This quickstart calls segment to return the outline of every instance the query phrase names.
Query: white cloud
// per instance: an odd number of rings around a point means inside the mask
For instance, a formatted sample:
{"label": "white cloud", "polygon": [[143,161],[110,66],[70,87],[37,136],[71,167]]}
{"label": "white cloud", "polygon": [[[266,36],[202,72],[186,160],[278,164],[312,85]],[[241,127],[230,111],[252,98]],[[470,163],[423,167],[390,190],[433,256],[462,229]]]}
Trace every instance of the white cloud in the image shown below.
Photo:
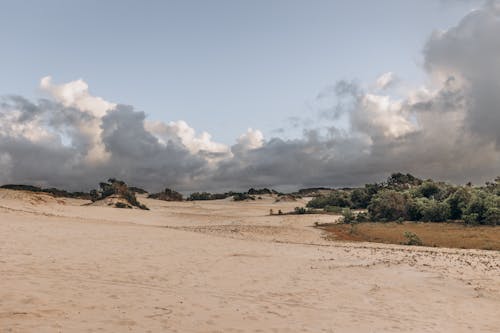
{"label": "white cloud", "polygon": [[371,136],[375,136],[380,133],[387,138],[397,138],[416,130],[416,125],[410,121],[408,114],[405,114],[400,101],[392,100],[389,96],[385,96],[372,94],[365,94],[361,100],[360,109],[357,113],[353,114],[356,118],[354,123],[357,129]]}
{"label": "white cloud", "polygon": [[180,120],[173,122],[166,123],[159,121],[147,121],[145,125],[146,129],[159,138],[162,143],[165,144],[170,140],[178,140],[193,154],[197,154],[201,152],[204,152],[215,155],[211,155],[227,157],[230,152],[230,148],[225,144],[214,142],[210,134],[206,132],[203,132],[197,135],[195,129],[189,126],[185,121]]}
{"label": "white cloud", "polygon": [[58,85],[53,85],[51,76],[46,76],[41,79],[40,84],[41,89],[51,94],[54,99],[67,107],[74,107],[83,112],[87,112],[96,117],[100,118],[104,116],[106,112],[116,107],[117,104],[106,101],[99,97],[92,96],[89,92],[87,83],[81,79]]}
{"label": "white cloud", "polygon": [[51,76],[46,76],[41,79],[40,84],[41,89],[51,94],[56,101],[67,107],[72,107],[90,116],[80,122],[77,126],[81,135],[85,136],[90,144],[86,153],[85,162],[94,165],[104,163],[109,160],[110,156],[109,152],[107,152],[101,139],[102,129],[101,130],[102,117],[110,110],[115,108],[116,104],[108,102],[99,97],[92,96],[88,90],[88,84],[81,79],[58,85],[53,85]]}
{"label": "white cloud", "polygon": [[264,142],[264,137],[261,131],[252,129],[253,128],[248,128],[247,131],[238,138],[237,143],[242,146],[245,150],[250,150],[259,148],[263,146]]}
{"label": "white cloud", "polygon": [[376,88],[380,90],[383,90],[388,88],[394,84],[397,80],[396,75],[392,72],[386,72],[377,78],[376,83]]}

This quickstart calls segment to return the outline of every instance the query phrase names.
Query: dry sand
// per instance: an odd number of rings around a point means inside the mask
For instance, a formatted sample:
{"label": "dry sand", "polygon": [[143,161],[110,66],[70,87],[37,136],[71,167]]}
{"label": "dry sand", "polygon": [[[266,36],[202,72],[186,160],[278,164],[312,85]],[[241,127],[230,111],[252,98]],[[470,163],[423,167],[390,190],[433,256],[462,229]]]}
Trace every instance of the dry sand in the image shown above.
{"label": "dry sand", "polygon": [[329,215],[269,216],[269,209],[288,211],[302,202],[274,202],[274,198],[238,203],[227,200],[200,202],[165,202],[140,198],[152,211],[133,210],[83,205],[86,201],[54,198],[47,195],[0,189],[0,332],[403,332],[500,332],[500,253],[491,251],[436,249],[361,243],[337,243],[324,240],[320,231],[310,227],[315,222],[332,222],[336,217]]}

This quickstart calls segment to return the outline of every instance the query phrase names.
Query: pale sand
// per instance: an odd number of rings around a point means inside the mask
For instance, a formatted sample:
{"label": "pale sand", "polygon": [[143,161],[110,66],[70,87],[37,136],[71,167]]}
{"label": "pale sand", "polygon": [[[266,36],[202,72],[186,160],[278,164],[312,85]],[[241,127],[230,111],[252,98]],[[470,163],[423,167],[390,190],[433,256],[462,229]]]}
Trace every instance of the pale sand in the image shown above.
{"label": "pale sand", "polygon": [[249,202],[218,201],[170,203],[140,198],[152,211],[133,210],[81,205],[86,201],[64,199],[0,189],[0,332],[403,332],[500,332],[500,252],[407,247],[362,243],[354,244],[329,242],[323,239],[320,231],[310,227],[313,223],[334,221],[335,217],[326,215],[268,216],[270,209],[288,211],[299,204],[294,202],[274,203],[271,198]]}

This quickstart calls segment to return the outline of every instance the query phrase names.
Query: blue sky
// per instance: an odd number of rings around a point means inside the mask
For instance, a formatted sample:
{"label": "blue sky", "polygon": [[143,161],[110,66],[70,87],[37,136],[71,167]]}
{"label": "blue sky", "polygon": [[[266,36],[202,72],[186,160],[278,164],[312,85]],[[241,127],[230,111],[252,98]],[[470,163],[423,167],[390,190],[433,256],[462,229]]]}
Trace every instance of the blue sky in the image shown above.
{"label": "blue sky", "polygon": [[41,77],[51,75],[54,81],[60,83],[82,78],[89,84],[91,93],[114,102],[130,104],[147,113],[149,118],[166,121],[183,119],[197,130],[206,130],[218,141],[229,144],[249,127],[258,128],[268,137],[273,136],[272,130],[287,125],[287,118],[295,116],[307,117],[316,111],[308,106],[321,90],[341,79],[354,79],[364,84],[374,81],[382,72],[393,71],[407,83],[417,84],[424,80],[421,64],[421,50],[433,30],[451,27],[480,2],[473,1],[402,0],[382,1],[153,1],[1,1],[0,6],[0,38],[2,45],[0,68],[0,94],[17,94],[32,98],[45,96],[37,89]]}

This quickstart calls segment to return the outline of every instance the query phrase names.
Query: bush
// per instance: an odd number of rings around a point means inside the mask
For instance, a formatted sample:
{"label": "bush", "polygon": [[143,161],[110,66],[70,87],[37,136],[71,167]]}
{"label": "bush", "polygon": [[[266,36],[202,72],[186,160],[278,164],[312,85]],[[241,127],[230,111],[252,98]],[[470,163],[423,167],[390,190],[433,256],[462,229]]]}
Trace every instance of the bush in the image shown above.
{"label": "bush", "polygon": [[476,225],[479,224],[479,215],[475,213],[471,213],[469,214],[464,214],[463,217],[464,223],[472,225]]}
{"label": "bush", "polygon": [[327,206],[352,207],[352,204],[349,192],[337,190],[333,192],[328,196],[320,196],[313,199],[307,203],[307,207],[314,208],[323,208]]}
{"label": "bush", "polygon": [[464,222],[471,224],[478,224],[495,225],[500,224],[500,197],[499,197],[488,192],[482,190],[478,190],[472,197],[465,211],[464,216]]}
{"label": "bush", "polygon": [[429,198],[433,197],[439,194],[440,190],[440,188],[437,184],[432,181],[426,181],[423,183],[417,189],[417,193],[424,197]]}
{"label": "bush", "polygon": [[492,207],[488,209],[485,215],[484,224],[491,225],[500,225],[500,209],[497,203],[497,207]]}
{"label": "bush", "polygon": [[460,187],[454,191],[446,200],[450,208],[450,219],[461,219],[471,199],[471,194],[466,188]]}
{"label": "bush", "polygon": [[172,190],[168,188],[166,188],[163,192],[155,193],[149,195],[148,198],[156,199],[160,200],[169,201],[180,201],[184,200],[182,194],[174,190]]}
{"label": "bush", "polygon": [[[121,197],[127,201],[131,206],[135,206],[141,209],[145,210],[149,210],[149,208],[139,202],[136,197],[134,192],[129,189],[125,182],[113,178],[109,178],[107,183],[102,181],[99,185],[101,190],[94,190],[90,191],[90,196],[92,201],[102,200],[112,195],[117,195]],[[123,208],[118,205],[115,205],[117,208]]]}
{"label": "bush", "polygon": [[409,220],[414,221],[419,221],[421,220],[423,216],[422,211],[425,204],[426,199],[420,198],[416,198],[408,201],[407,206],[407,216]]}
{"label": "bush", "polygon": [[359,222],[365,222],[370,221],[370,217],[367,213],[363,212],[361,212],[356,215],[356,221]]}
{"label": "bush", "polygon": [[295,214],[306,214],[307,212],[307,210],[303,207],[295,207],[294,210]]}
{"label": "bush", "polygon": [[419,179],[410,174],[409,173],[405,174],[399,172],[397,173],[393,173],[387,180],[387,184],[389,188],[396,189],[407,189],[412,186],[419,185],[423,182]]}
{"label": "bush", "polygon": [[116,204],[115,202],[115,207],[118,208],[129,208],[129,209],[133,207],[131,206],[121,202],[117,202]]}
{"label": "bush", "polygon": [[260,189],[258,189],[250,188],[247,193],[247,194],[252,195],[262,195],[269,194],[267,195],[277,194],[278,192],[274,190],[266,188]]}
{"label": "bush", "polygon": [[349,208],[345,208],[342,213],[343,219],[343,223],[350,224],[356,222],[355,217],[351,210]]}
{"label": "bush", "polygon": [[421,240],[416,234],[412,232],[407,231],[403,233],[406,240],[404,243],[404,245],[413,245],[420,246],[423,244]]}
{"label": "bush", "polygon": [[498,178],[497,176],[493,182],[486,182],[486,190],[493,194],[497,196],[500,196],[500,175]]}
{"label": "bush", "polygon": [[441,222],[447,221],[450,215],[450,208],[446,202],[439,202],[433,199],[431,200],[426,200],[426,204],[421,207],[421,212],[422,216],[420,220],[422,221]]}
{"label": "bush", "polygon": [[370,202],[371,196],[366,188],[357,188],[352,191],[351,194],[350,198],[352,203],[352,208],[367,208],[367,207]]}
{"label": "bush", "polygon": [[256,199],[252,196],[251,196],[246,193],[235,193],[237,194],[233,195],[233,200],[236,201],[253,200],[255,200]]}
{"label": "bush", "polygon": [[343,209],[342,207],[334,206],[326,206],[325,208],[324,206],[324,211],[329,213],[333,213],[340,214],[342,213]]}
{"label": "bush", "polygon": [[191,193],[188,199],[189,200],[193,201],[196,200],[212,200],[212,194],[211,194],[207,192],[193,192],[195,193]]}
{"label": "bush", "polygon": [[382,190],[375,195],[372,199],[368,207],[368,211],[370,215],[373,219],[378,221],[387,220],[392,221],[396,220],[401,217],[405,219],[407,216],[407,203],[410,197],[405,193],[398,192],[394,190]]}

